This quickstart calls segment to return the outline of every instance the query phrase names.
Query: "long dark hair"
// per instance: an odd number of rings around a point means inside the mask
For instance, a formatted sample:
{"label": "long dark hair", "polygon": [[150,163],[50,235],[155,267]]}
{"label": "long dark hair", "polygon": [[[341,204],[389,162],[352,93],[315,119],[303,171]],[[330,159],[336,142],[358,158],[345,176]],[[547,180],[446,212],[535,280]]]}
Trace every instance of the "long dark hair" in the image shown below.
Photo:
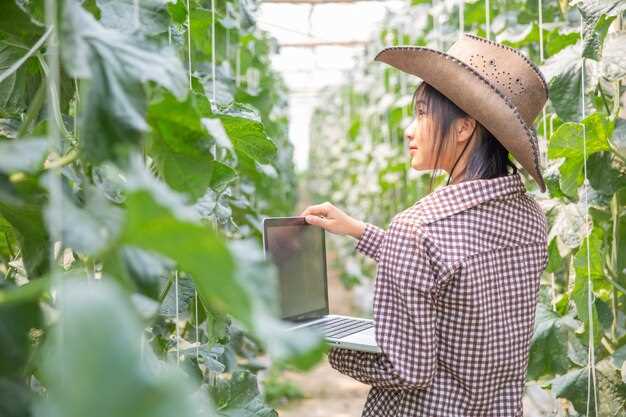
{"label": "long dark hair", "polygon": [[[478,141],[470,158],[462,181],[477,179],[488,179],[508,175],[510,165],[513,173],[517,173],[517,168],[509,157],[509,151],[481,124],[477,121],[473,139]],[[426,114],[430,116],[433,123],[433,138],[436,142],[436,151],[435,168],[443,152],[452,143],[451,127],[456,120],[463,117],[469,117],[467,113],[429,84],[422,81],[413,94],[412,105],[413,112],[417,111],[416,104],[418,100],[424,101],[426,109]],[[455,167],[470,141],[468,141],[451,170],[446,185],[450,182]],[[434,177],[434,172],[430,178],[429,192],[432,192]]]}

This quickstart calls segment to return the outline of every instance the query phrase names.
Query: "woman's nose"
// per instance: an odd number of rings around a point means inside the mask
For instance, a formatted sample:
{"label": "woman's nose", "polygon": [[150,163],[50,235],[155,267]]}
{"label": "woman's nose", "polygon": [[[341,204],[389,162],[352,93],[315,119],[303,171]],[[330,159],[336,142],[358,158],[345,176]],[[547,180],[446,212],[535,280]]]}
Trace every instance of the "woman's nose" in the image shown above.
{"label": "woman's nose", "polygon": [[415,132],[415,121],[412,121],[407,127],[405,130],[404,135],[406,143],[407,142],[409,142],[413,140]]}

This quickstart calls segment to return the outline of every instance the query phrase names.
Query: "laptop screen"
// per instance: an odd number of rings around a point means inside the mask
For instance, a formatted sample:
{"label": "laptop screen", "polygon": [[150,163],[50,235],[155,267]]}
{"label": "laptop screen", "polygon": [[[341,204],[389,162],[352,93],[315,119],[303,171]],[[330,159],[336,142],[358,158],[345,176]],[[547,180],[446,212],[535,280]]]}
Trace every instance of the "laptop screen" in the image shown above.
{"label": "laptop screen", "polygon": [[281,318],[291,320],[300,320],[328,314],[328,305],[326,277],[325,241],[324,230],[316,226],[309,225],[302,217],[270,218],[264,219],[264,242],[265,256],[271,260],[277,268],[279,281]]}

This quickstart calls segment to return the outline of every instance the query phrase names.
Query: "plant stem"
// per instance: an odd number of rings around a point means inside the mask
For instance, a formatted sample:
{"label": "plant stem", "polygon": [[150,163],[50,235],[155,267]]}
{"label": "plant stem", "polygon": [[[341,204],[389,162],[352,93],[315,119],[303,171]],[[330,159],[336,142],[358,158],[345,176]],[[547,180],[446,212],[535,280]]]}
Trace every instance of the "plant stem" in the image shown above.
{"label": "plant stem", "polygon": [[51,26],[31,48],[26,54],[12,64],[10,67],[0,74],[0,83],[16,72],[46,41],[53,31]]}
{"label": "plant stem", "polygon": [[602,100],[608,114],[611,115],[611,111],[608,104],[606,97],[602,88],[600,84],[598,82],[598,88],[600,92]]}
{"label": "plant stem", "polygon": [[46,94],[46,82],[43,78],[25,115],[25,117],[17,133],[18,138],[22,137],[30,130],[30,126],[37,117],[38,116],[43,105]]}
{"label": "plant stem", "polygon": [[46,164],[45,165],[45,169],[49,169],[48,170],[62,167],[71,163],[78,158],[80,154],[78,148],[72,148],[68,153],[64,155],[60,158]]}

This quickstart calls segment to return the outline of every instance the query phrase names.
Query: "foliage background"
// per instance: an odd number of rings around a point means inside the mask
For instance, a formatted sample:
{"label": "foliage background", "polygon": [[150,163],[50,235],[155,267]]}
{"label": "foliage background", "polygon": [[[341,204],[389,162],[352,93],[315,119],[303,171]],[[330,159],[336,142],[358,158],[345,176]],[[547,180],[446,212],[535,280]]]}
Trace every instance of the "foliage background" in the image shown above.
{"label": "foliage background", "polygon": [[255,26],[255,3],[248,1],[90,0],[26,1],[5,0],[0,15],[0,291],[0,416],[132,416],[277,415],[260,393],[256,375],[271,363],[308,370],[326,351],[319,334],[309,332],[287,336],[276,312],[276,271],[262,256],[261,223],[263,216],[290,215],[297,196],[291,145],[287,138],[286,87],[268,63],[276,44]]}
{"label": "foliage background", "polygon": [[[550,99],[533,127],[539,134],[543,170],[548,192],[538,194],[536,185],[524,170],[526,187],[547,213],[550,225],[549,264],[542,278],[527,380],[537,382],[561,400],[569,415],[623,415],[626,403],[626,320],[626,230],[625,226],[626,188],[626,116],[623,100],[626,71],[626,36],[623,20],[626,1],[491,1],[488,27],[485,1],[463,3],[463,31],[491,39],[519,49],[538,65],[549,83]],[[388,16],[343,86],[329,92],[313,117],[309,189],[316,190],[315,199],[332,201],[355,217],[385,227],[393,216],[426,194],[430,173],[411,171],[403,131],[414,116],[409,101],[420,80],[372,59],[386,45],[421,45],[445,51],[458,38],[460,23],[458,2],[417,1],[407,6],[405,12]],[[362,295],[361,306],[371,310],[372,284],[376,265],[358,256],[351,241],[331,239],[339,261],[333,266],[342,270],[342,282]],[[585,209],[585,169],[589,183],[588,194],[589,218]],[[437,173],[435,186],[444,184],[448,176]],[[588,389],[597,393],[598,409],[592,395],[588,405]],[[592,292],[591,315],[587,298],[589,288]],[[587,244],[590,252],[590,274],[587,270]],[[590,320],[594,330],[591,345],[589,337]],[[581,90],[584,78],[584,111]]]}

